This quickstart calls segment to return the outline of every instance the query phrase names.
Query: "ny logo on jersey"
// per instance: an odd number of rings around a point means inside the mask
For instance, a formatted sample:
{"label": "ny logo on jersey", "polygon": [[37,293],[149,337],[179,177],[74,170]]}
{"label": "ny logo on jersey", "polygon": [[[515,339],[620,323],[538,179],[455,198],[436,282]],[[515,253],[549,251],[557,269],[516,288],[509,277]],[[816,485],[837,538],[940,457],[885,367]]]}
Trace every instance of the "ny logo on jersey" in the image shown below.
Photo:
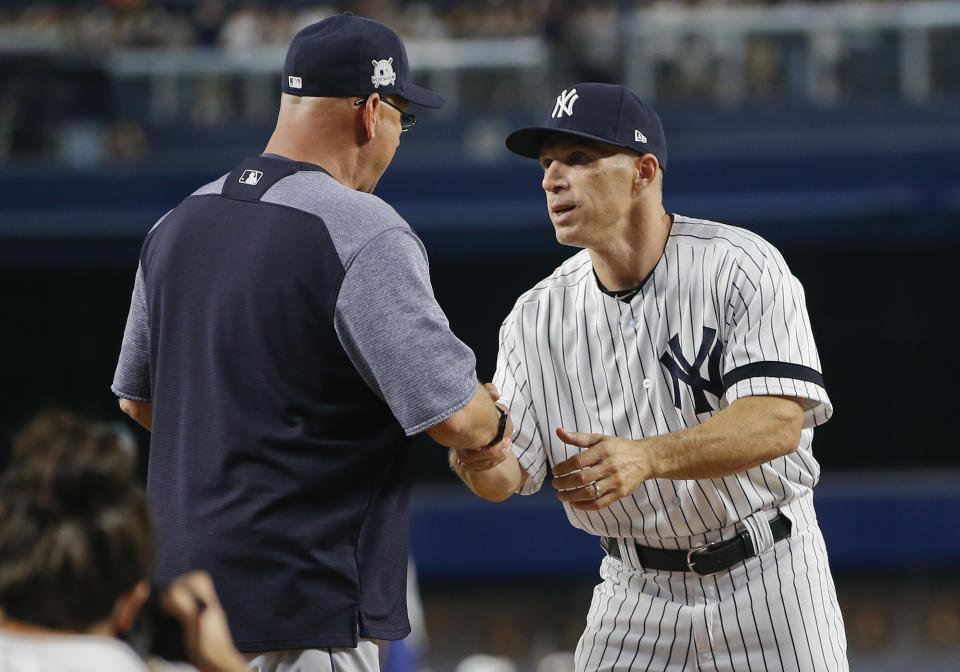
{"label": "ny logo on jersey", "polygon": [[561,118],[565,113],[568,117],[573,115],[573,106],[579,97],[575,88],[568,91],[565,90],[557,97],[555,106],[550,118]]}
{"label": "ny logo on jersey", "polygon": [[[672,336],[668,342],[672,355],[665,351],[659,360],[672,377],[674,398],[676,408],[682,408],[679,382],[684,382],[692,389],[695,405],[695,413],[699,414],[715,410],[705,397],[705,391],[719,397],[723,391],[720,372],[720,361],[722,353],[722,344],[716,337],[716,329],[703,326],[702,331],[702,341],[693,363],[688,362],[682,353],[678,335]],[[702,376],[701,369],[708,356],[707,379]]]}

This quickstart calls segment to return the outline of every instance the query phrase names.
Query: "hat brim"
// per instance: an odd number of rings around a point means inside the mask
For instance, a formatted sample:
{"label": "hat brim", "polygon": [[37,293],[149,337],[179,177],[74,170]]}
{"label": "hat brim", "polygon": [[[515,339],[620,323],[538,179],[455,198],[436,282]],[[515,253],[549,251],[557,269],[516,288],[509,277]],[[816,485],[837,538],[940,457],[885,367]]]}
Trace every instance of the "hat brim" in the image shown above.
{"label": "hat brim", "polygon": [[506,147],[511,151],[521,156],[535,159],[539,159],[541,146],[548,135],[555,134],[560,134],[584,138],[627,149],[637,152],[636,148],[596,135],[584,132],[550,127],[526,127],[514,131],[508,135],[505,141]]}
{"label": "hat brim", "polygon": [[411,103],[430,108],[438,109],[443,107],[446,104],[444,98],[438,94],[428,89],[411,83],[406,86],[403,90],[398,90],[397,94]]}

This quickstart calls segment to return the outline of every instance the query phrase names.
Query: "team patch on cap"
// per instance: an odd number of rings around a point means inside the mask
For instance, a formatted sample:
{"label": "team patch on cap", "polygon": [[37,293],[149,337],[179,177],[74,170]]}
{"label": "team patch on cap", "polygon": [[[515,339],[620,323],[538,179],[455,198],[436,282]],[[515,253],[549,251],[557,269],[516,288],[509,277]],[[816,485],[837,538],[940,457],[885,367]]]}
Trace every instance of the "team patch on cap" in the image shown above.
{"label": "team patch on cap", "polygon": [[290,75],[288,78],[288,84],[291,88],[302,89],[302,81],[301,77]]}
{"label": "team patch on cap", "polygon": [[392,67],[393,59],[391,56],[389,59],[372,61],[374,72],[371,80],[375,88],[379,88],[383,84],[384,86],[394,84],[396,80],[396,74]]}

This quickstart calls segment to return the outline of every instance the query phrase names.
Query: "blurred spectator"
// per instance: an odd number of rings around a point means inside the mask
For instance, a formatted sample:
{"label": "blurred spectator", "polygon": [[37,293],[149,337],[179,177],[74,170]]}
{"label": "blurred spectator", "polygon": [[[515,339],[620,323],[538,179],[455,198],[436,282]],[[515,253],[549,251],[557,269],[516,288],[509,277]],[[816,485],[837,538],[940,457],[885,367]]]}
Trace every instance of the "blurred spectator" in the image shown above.
{"label": "blurred spectator", "polygon": [[545,655],[537,664],[536,672],[574,672],[575,668],[574,661],[574,656],[571,652],[557,651]]}
{"label": "blurred spectator", "polygon": [[131,120],[120,120],[109,128],[105,139],[105,152],[108,158],[116,160],[130,160],[139,158],[145,154],[148,148],[147,138],[140,124]]}
{"label": "blurred spectator", "polygon": [[[92,424],[64,411],[53,411],[37,417],[14,440],[11,465],[0,481],[0,668],[6,672],[45,670],[145,672],[148,668],[135,652],[116,638],[129,629],[150,592],[147,577],[155,548],[144,494],[132,481],[136,457],[130,445],[100,425]],[[233,646],[225,618],[207,574],[196,573],[174,581],[164,599],[167,610],[178,618],[188,636],[184,643],[191,660],[204,672],[240,672],[247,667]]]}
{"label": "blurred spectator", "polygon": [[216,47],[217,38],[225,20],[226,11],[221,0],[203,0],[197,4],[193,17],[195,44],[200,47]]}
{"label": "blurred spectator", "polygon": [[570,21],[570,26],[574,52],[580,55],[580,72],[571,79],[578,81],[592,81],[611,82],[620,81],[619,66],[621,59],[621,17],[616,3],[608,0],[603,2],[595,2],[580,10],[575,21]]}
{"label": "blurred spectator", "polygon": [[517,672],[517,666],[514,661],[506,657],[483,654],[473,654],[463,659],[457,666],[455,672]]}
{"label": "blurred spectator", "polygon": [[407,5],[404,14],[397,23],[398,31],[402,34],[426,40],[437,39],[444,39],[450,37],[450,29],[447,23],[437,14],[428,2],[415,2]]}
{"label": "blurred spectator", "polygon": [[256,3],[246,3],[230,14],[223,26],[218,39],[220,46],[227,51],[242,51],[263,44],[266,36],[263,28],[266,22],[263,12]]}
{"label": "blurred spectator", "polygon": [[55,153],[57,158],[62,164],[80,170],[93,168],[98,165],[104,156],[108,137],[107,130],[101,122],[89,119],[67,119],[57,126],[55,133]]}
{"label": "blurred spectator", "polygon": [[13,96],[7,95],[0,95],[0,160],[4,159],[12,154],[16,141],[16,136],[19,127],[22,123],[20,106],[17,100]]}

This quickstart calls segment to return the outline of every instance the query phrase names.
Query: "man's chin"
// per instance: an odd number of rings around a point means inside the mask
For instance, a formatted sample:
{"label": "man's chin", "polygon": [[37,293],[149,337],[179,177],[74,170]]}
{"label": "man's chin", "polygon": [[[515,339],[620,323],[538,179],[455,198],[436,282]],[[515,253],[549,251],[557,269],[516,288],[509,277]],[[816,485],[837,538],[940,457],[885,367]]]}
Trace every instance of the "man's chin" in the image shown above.
{"label": "man's chin", "polygon": [[555,227],[555,234],[557,242],[563,245],[583,248],[587,247],[573,229],[569,227]]}

